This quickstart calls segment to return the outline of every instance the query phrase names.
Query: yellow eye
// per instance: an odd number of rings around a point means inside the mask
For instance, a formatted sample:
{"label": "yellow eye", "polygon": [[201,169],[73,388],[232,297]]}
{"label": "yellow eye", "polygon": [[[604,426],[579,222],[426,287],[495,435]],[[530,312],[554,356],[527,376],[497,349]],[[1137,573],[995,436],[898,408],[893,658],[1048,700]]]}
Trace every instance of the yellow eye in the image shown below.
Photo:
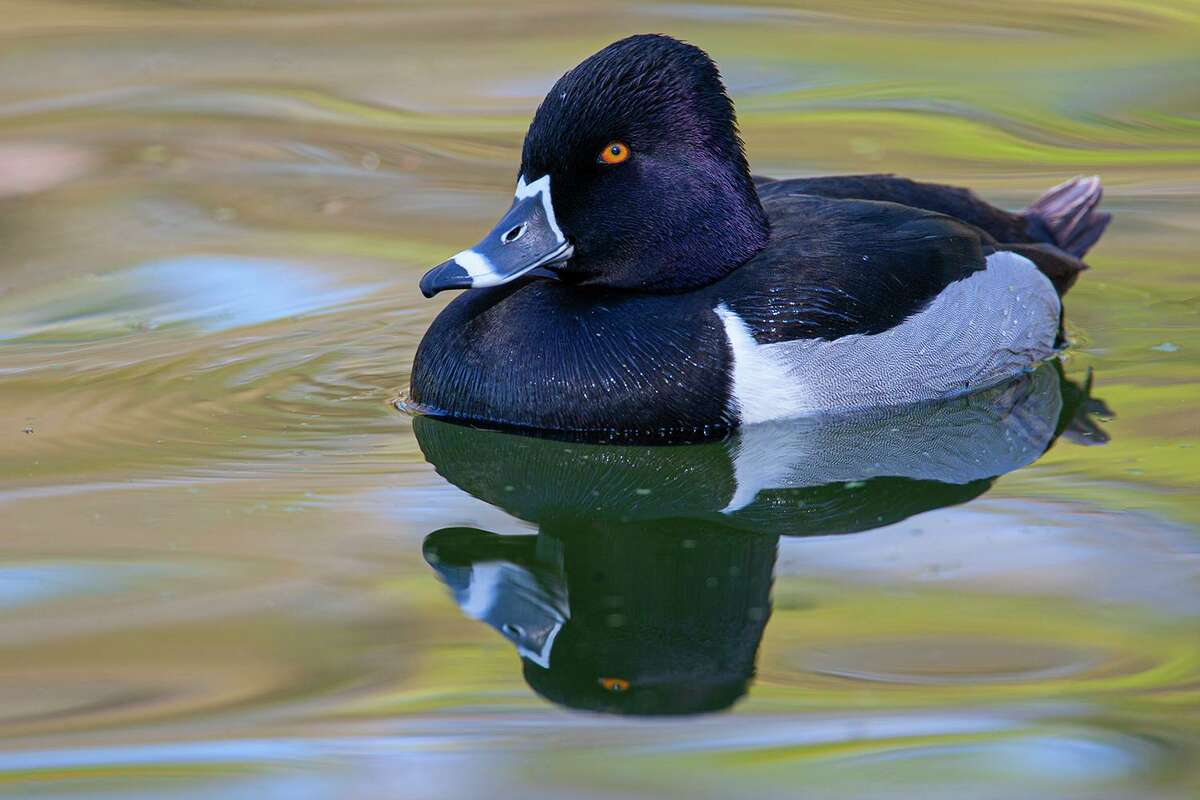
{"label": "yellow eye", "polygon": [[629,690],[630,685],[629,681],[620,678],[602,677],[598,681],[602,688],[609,692],[618,693]]}
{"label": "yellow eye", "polygon": [[598,159],[602,164],[613,165],[619,164],[629,159],[630,151],[627,145],[619,141],[613,141],[606,145],[600,152]]}

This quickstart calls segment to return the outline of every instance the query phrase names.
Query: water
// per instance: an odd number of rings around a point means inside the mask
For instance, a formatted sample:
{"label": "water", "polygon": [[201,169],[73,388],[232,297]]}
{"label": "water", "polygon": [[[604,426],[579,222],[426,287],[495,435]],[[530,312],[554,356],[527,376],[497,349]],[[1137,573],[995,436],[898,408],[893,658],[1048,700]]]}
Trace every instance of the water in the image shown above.
{"label": "water", "polygon": [[[0,794],[16,797],[630,797],[1193,797],[1200,789],[1200,416],[1200,286],[1194,251],[1200,217],[1200,10],[1194,3],[760,3],[492,4],[383,2],[178,2],[7,0],[0,34]],[[466,431],[395,413],[416,342],[444,300],[423,301],[415,283],[425,267],[477,239],[509,201],[523,129],[543,90],[566,68],[621,34],[666,30],[701,44],[719,60],[735,97],[754,169],[777,176],[883,170],[965,184],[1012,208],[1074,173],[1102,173],[1114,222],[1067,301],[1071,338],[1063,379],[1046,371],[983,402],[828,428],[799,425],[696,448],[600,448]],[[554,628],[592,655],[553,671],[536,664]],[[632,717],[570,709],[581,705],[644,713],[721,708],[698,716]]]}

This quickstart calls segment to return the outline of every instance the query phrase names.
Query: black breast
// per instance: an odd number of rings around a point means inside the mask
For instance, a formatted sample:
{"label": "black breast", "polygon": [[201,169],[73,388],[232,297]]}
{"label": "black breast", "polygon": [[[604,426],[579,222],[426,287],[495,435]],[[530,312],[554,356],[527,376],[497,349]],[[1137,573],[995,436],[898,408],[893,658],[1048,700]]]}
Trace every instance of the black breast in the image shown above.
{"label": "black breast", "polygon": [[718,435],[731,423],[727,412],[729,351],[724,332],[706,293],[657,296],[567,288],[543,280],[518,285],[466,292],[454,300],[435,321],[417,349],[411,380],[410,401],[421,411],[444,418],[579,434],[610,434],[612,438],[700,439]]}

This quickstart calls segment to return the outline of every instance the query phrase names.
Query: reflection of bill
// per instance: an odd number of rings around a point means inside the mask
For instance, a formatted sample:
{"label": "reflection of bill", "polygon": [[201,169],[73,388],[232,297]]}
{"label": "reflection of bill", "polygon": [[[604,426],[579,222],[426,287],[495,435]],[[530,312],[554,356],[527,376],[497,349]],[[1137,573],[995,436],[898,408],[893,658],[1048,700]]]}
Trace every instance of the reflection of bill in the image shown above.
{"label": "reflection of bill", "polygon": [[532,572],[516,564],[502,561],[488,561],[441,571],[442,577],[450,587],[462,612],[470,617],[484,622],[497,630],[515,645],[519,655],[547,669],[555,639],[569,616],[569,608],[564,595],[543,585]]}
{"label": "reflection of bill", "polygon": [[471,493],[539,526],[537,536],[503,536],[468,528],[447,528],[428,535],[424,556],[450,588],[464,614],[489,624],[517,647],[526,681],[542,696],[565,706],[616,713],[685,714],[725,709],[744,694],[753,676],[757,650],[768,618],[778,535],[846,534],[887,525],[923,511],[964,502],[987,490],[997,476],[1034,461],[1066,428],[1096,430],[1085,411],[1099,406],[1052,364],[979,395],[907,408],[749,428],[721,443],[676,447],[584,445],[467,428],[420,418],[413,424],[424,454],[445,478]]}

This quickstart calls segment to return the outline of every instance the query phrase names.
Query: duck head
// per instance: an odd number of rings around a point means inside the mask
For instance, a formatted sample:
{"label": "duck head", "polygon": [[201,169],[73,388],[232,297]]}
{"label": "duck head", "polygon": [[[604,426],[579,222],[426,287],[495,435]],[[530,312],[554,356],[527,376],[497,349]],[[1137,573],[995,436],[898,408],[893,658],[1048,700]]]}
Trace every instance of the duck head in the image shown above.
{"label": "duck head", "polygon": [[734,111],[715,65],[701,49],[663,35],[637,35],[609,45],[561,77],[540,105],[525,138],[513,204],[493,230],[477,244],[429,271],[419,285],[427,297],[443,290],[498,286],[525,276],[552,277],[572,284],[661,293],[685,291],[713,282],[755,255],[767,242],[768,227],[737,132]]}

